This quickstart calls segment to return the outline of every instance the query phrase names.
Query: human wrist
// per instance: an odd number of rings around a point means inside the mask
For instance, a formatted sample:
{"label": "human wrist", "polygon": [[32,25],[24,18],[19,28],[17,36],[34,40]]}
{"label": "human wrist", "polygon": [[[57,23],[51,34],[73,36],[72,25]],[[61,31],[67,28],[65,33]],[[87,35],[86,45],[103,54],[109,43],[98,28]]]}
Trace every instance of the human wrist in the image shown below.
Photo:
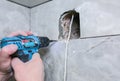
{"label": "human wrist", "polygon": [[12,75],[12,73],[6,73],[0,72],[0,81],[8,81]]}

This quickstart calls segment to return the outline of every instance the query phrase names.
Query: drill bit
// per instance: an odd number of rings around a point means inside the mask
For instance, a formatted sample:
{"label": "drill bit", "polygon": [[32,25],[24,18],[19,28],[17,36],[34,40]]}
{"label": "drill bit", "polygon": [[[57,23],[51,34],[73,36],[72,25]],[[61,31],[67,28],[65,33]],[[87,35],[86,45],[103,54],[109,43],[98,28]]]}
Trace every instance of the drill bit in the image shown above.
{"label": "drill bit", "polygon": [[57,40],[49,40],[49,42],[57,42]]}

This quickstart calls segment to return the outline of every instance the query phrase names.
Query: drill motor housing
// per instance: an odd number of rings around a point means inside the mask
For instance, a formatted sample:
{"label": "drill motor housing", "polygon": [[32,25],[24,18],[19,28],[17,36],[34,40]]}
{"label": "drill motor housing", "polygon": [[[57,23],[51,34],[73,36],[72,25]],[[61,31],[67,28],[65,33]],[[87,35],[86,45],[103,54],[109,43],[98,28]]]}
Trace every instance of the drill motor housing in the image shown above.
{"label": "drill motor housing", "polygon": [[18,49],[15,54],[12,55],[12,59],[13,57],[17,57],[24,62],[26,62],[30,60],[31,58],[32,60],[32,56],[33,54],[38,52],[40,48],[47,47],[49,44],[50,40],[46,37],[40,37],[32,35],[28,36],[24,36],[20,35],[18,36],[10,37],[6,37],[1,40],[0,48],[1,47],[2,49],[3,47],[8,45],[13,44],[17,45]]}

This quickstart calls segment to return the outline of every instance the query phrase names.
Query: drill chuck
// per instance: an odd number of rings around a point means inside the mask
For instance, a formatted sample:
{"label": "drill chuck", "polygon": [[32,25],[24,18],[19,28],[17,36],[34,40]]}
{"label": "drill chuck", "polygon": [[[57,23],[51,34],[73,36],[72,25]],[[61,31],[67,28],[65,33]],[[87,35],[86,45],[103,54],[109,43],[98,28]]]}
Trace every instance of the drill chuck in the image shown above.
{"label": "drill chuck", "polygon": [[41,42],[40,47],[47,47],[48,46],[50,42],[56,42],[58,40],[49,40],[49,38],[47,37],[39,37],[38,35],[38,37],[40,41]]}
{"label": "drill chuck", "polygon": [[48,38],[49,37],[38,37],[40,41],[41,45],[40,43],[40,48],[45,47],[47,47],[49,45],[50,41]]}

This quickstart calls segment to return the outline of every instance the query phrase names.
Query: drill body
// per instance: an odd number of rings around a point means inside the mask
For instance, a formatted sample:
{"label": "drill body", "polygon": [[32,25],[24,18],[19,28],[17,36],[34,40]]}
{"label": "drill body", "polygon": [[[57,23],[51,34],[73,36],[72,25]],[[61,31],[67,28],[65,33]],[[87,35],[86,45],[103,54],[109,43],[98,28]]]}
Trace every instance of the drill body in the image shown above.
{"label": "drill body", "polygon": [[18,49],[15,54],[14,54],[10,57],[17,57],[24,62],[25,62],[29,61],[32,57],[33,54],[38,52],[39,49],[43,47],[47,47],[49,45],[50,41],[47,37],[40,37],[32,35],[28,36],[24,36],[18,35],[20,36],[10,37],[6,37],[1,40],[0,48],[1,46],[1,48],[8,45],[13,44],[17,45],[18,47]]}

